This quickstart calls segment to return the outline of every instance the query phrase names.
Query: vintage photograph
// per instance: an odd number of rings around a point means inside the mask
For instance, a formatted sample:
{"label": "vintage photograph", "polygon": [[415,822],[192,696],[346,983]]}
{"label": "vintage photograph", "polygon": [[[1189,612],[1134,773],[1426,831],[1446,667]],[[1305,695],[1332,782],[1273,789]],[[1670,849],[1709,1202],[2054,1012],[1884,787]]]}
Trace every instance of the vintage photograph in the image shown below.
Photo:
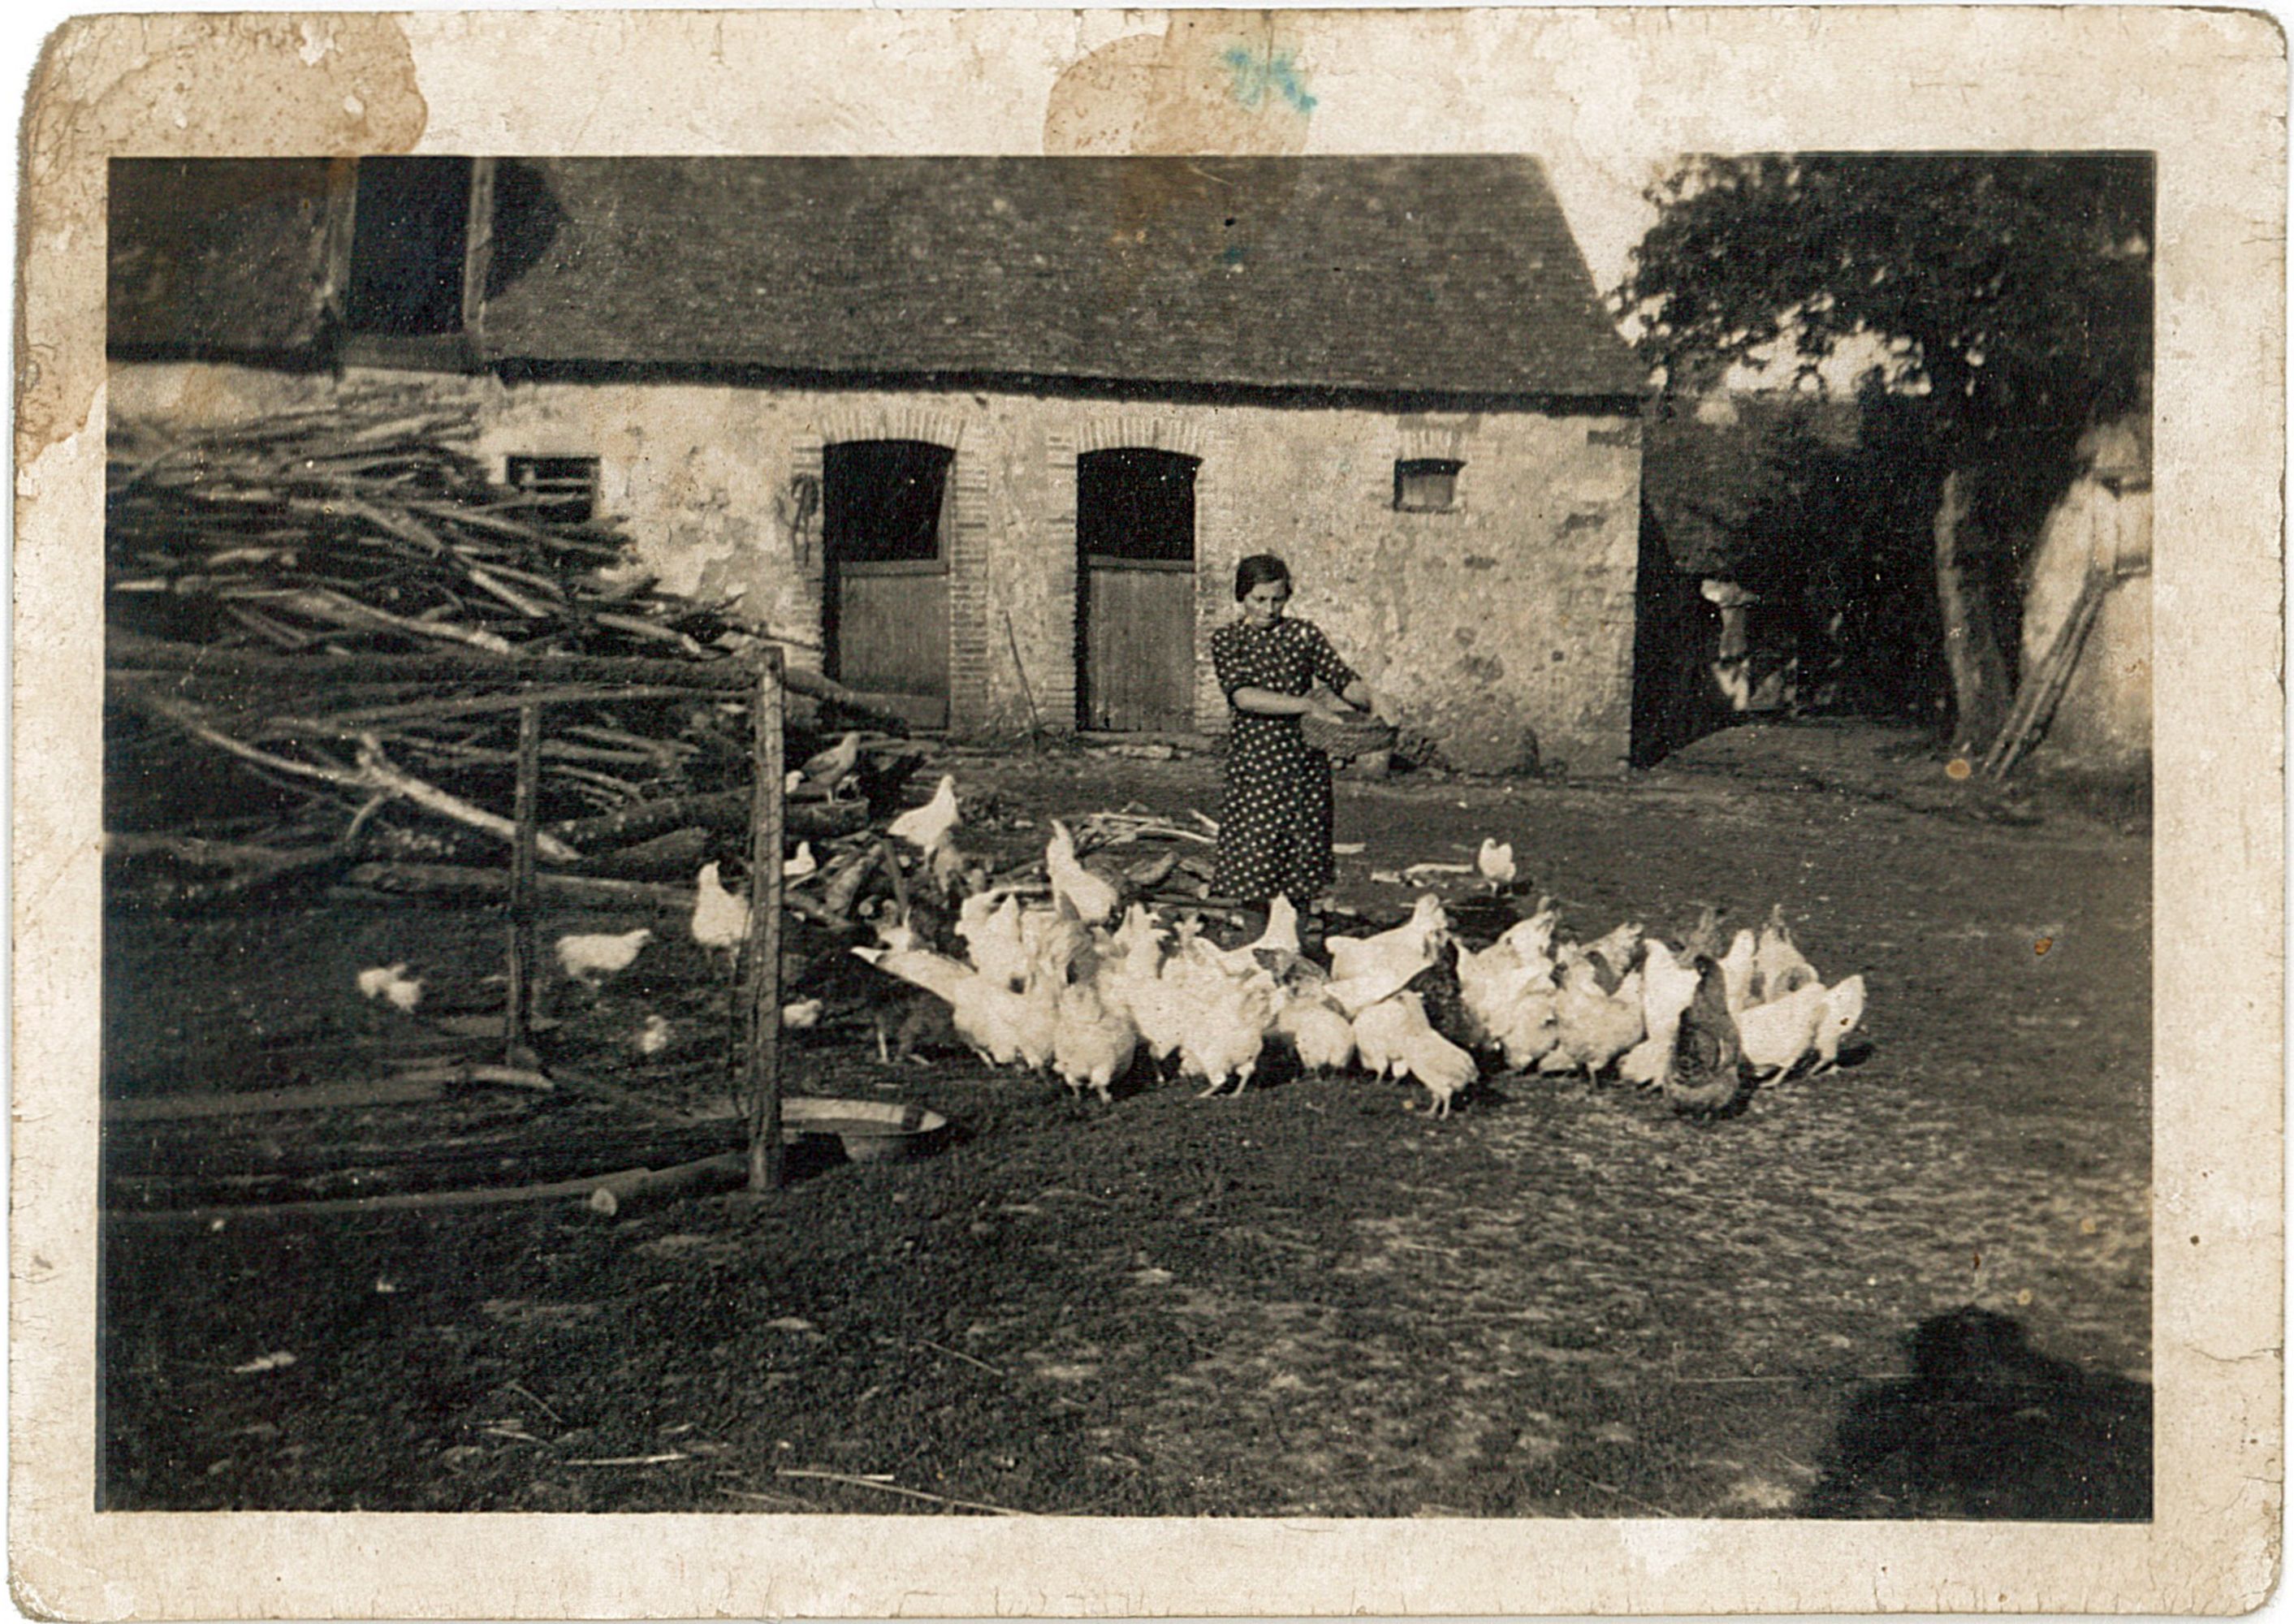
{"label": "vintage photograph", "polygon": [[[2142,147],[1680,150],[1623,186],[1533,150],[1065,156],[111,156],[103,172],[101,1196],[94,1482],[98,1511],[671,1512],[1246,1519],[1763,1519],[2143,1524],[2153,1518],[2152,473],[2160,164]],[[1320,91],[1290,53],[1238,46],[1222,62],[1235,104],[1309,113]]]}

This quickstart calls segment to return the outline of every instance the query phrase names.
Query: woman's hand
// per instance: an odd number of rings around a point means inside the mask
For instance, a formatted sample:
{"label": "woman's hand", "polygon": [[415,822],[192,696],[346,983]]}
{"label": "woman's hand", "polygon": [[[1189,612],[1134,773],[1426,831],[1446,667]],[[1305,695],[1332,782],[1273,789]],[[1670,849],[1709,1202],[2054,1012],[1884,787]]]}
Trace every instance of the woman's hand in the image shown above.
{"label": "woman's hand", "polygon": [[1318,694],[1309,700],[1314,713],[1325,721],[1344,725],[1353,723],[1360,719],[1362,712],[1339,699]]}

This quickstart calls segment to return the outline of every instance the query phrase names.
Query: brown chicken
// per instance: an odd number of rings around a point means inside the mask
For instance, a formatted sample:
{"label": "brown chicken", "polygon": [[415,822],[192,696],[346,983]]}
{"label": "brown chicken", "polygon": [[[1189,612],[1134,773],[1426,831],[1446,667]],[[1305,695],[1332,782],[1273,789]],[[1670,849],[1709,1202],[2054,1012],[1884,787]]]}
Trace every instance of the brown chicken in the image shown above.
{"label": "brown chicken", "polygon": [[1719,965],[1709,956],[1699,954],[1692,961],[1698,978],[1696,991],[1678,1028],[1672,1064],[1662,1078],[1664,1094],[1676,1111],[1687,1116],[1709,1116],[1724,1113],[1737,1103],[1740,1091],[1739,1050],[1736,1024],[1729,1007],[1725,978]]}

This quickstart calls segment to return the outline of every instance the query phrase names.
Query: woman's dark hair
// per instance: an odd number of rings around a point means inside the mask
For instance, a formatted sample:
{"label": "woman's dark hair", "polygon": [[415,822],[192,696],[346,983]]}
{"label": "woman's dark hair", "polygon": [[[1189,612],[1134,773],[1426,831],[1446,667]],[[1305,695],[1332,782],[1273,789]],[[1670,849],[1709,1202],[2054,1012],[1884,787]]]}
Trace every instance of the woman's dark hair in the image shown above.
{"label": "woman's dark hair", "polygon": [[1237,565],[1234,591],[1235,601],[1240,602],[1259,585],[1278,582],[1289,585],[1291,578],[1288,566],[1280,556],[1271,554],[1258,554],[1243,557]]}

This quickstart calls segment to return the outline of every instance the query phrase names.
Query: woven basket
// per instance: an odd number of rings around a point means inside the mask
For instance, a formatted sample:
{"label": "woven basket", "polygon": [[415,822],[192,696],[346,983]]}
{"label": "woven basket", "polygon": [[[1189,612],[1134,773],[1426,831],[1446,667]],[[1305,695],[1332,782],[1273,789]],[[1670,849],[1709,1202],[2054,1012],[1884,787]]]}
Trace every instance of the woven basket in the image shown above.
{"label": "woven basket", "polygon": [[1395,727],[1369,716],[1345,722],[1331,721],[1310,711],[1300,718],[1300,729],[1306,744],[1339,762],[1393,749],[1397,740]]}

